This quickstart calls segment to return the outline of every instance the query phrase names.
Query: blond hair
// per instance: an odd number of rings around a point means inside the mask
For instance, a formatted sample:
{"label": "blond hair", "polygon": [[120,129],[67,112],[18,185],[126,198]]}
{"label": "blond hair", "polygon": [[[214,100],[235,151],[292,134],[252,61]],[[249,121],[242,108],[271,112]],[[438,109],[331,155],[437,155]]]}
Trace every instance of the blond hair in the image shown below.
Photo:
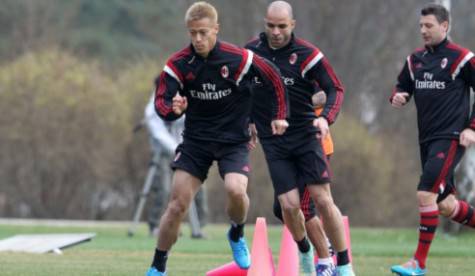
{"label": "blond hair", "polygon": [[200,20],[204,18],[209,18],[213,23],[217,23],[218,19],[218,15],[216,10],[215,7],[208,3],[209,2],[199,1],[201,2],[196,2],[189,7],[185,15],[185,23],[187,23],[193,21]]}

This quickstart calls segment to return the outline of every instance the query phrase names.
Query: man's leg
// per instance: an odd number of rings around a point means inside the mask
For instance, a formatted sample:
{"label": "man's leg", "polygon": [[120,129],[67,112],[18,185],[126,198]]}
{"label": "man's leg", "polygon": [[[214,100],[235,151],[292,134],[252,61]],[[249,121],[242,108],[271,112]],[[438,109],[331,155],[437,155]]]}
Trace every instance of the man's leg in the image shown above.
{"label": "man's leg", "polygon": [[439,223],[439,210],[437,204],[437,194],[430,192],[422,191],[418,191],[417,195],[419,206],[420,219],[419,236],[418,246],[414,255],[414,259],[417,260],[421,269],[425,269],[425,265],[427,257],[430,247],[435,235],[436,229]]}
{"label": "man's leg", "polygon": [[287,227],[293,238],[297,243],[300,254],[300,264],[304,273],[314,273],[315,269],[314,262],[314,257],[313,250],[307,236],[305,225],[305,219],[301,209],[299,192],[297,188],[291,190],[277,196],[282,210],[282,215],[284,223]]}
{"label": "man's leg", "polygon": [[319,259],[324,259],[331,258],[331,254],[328,246],[327,239],[324,231],[323,226],[320,220],[317,216],[315,216],[309,220],[305,222],[305,226],[308,237],[314,246],[317,253]]}
{"label": "man's leg", "polygon": [[[432,241],[439,223],[439,208],[438,201],[445,202],[440,204],[443,208],[444,203],[450,206],[450,199],[447,200],[453,190],[453,177],[454,169],[460,160],[463,154],[463,148],[458,145],[458,141],[454,140],[436,140],[425,144],[421,145],[421,157],[423,170],[418,189],[417,195],[419,206],[420,220],[418,245],[413,259],[402,265],[393,266],[391,269],[393,272],[418,275],[424,275],[427,271],[426,266],[426,262]],[[442,214],[446,215],[449,211],[444,209]]]}
{"label": "man's leg", "polygon": [[474,207],[470,205],[470,204],[466,202],[461,200],[457,200],[455,196],[452,194],[442,201],[438,203],[440,214],[451,219],[452,220],[459,223],[470,227],[475,229],[475,216]]}
{"label": "man's leg", "polygon": [[425,267],[427,256],[439,222],[439,212],[437,204],[437,194],[425,191],[418,191],[417,195],[419,206],[420,220],[418,245],[413,258],[404,264],[391,267],[392,271],[401,275],[424,275],[427,271]]}
{"label": "man's leg", "polygon": [[[331,258],[331,254],[328,246],[327,239],[322,224],[320,220],[316,215],[313,204],[310,206],[308,204],[314,201],[303,202],[305,201],[301,198],[301,207],[305,220],[305,228],[308,238],[314,247],[318,256],[319,256],[319,260],[322,259]],[[284,222],[282,214],[282,209],[280,203],[275,196],[273,211],[275,216],[280,220]]]}
{"label": "man's leg", "polygon": [[316,270],[317,276],[324,275],[335,275],[336,270],[331,254],[330,254],[328,241],[324,231],[323,226],[320,220],[316,215],[314,217],[306,221],[305,225],[308,236],[311,242],[314,246],[318,256],[318,263],[316,266]]}
{"label": "man's leg", "polygon": [[[303,186],[303,189],[299,189],[301,205],[301,209],[305,219],[305,227],[308,238],[314,247],[319,258],[318,266],[316,267],[317,275],[333,275],[334,266],[328,246],[327,242],[327,238],[324,232],[320,219],[316,216],[314,203],[309,197],[308,191]],[[283,222],[282,209],[278,199],[275,195],[273,211],[276,217]],[[329,270],[332,273],[328,273]]]}
{"label": "man's leg", "polygon": [[152,265],[155,268],[160,272],[164,272],[166,269],[166,263],[169,251],[177,239],[180,225],[194,196],[198,190],[202,182],[197,178],[185,171],[178,169],[175,172],[171,192],[170,199],[167,208],[160,221],[159,232],[157,242],[157,247]]}
{"label": "man's leg", "polygon": [[315,269],[313,261],[314,254],[306,234],[304,216],[300,204],[300,198],[297,179],[297,173],[295,163],[290,156],[291,149],[285,147],[290,144],[281,141],[277,144],[271,144],[262,143],[263,148],[265,153],[272,182],[274,189],[274,214],[284,222],[298,246],[300,255],[300,266],[305,273],[312,273]]}
{"label": "man's leg", "polygon": [[341,213],[339,209],[334,202],[331,193],[330,186],[327,182],[326,184],[314,185],[308,185],[309,191],[324,222],[323,226],[324,230],[337,254],[337,266],[339,271],[341,270],[340,275],[354,275],[349,261],[348,250],[345,237],[344,226]]}
{"label": "man's leg", "polygon": [[228,233],[228,237],[233,253],[234,260],[240,268],[247,269],[250,265],[250,255],[244,237],[244,227],[247,217],[249,206],[249,199],[246,192],[247,188],[248,178],[247,176],[239,173],[228,173],[224,175],[225,187],[228,198],[226,209],[228,215],[231,221],[231,227]]}
{"label": "man's leg", "polygon": [[278,199],[282,209],[282,215],[285,226],[286,225],[295,241],[301,241],[306,237],[305,222],[304,216],[300,208],[300,199],[297,187],[285,193],[278,196]]}
{"label": "man's leg", "polygon": [[330,260],[332,264],[333,263],[329,249],[329,243],[324,231],[323,226],[320,220],[317,215],[314,202],[311,198],[310,194],[305,184],[299,184],[300,205],[305,219],[305,226],[307,234],[311,242],[314,246],[319,257],[319,264],[322,259],[326,265]]}

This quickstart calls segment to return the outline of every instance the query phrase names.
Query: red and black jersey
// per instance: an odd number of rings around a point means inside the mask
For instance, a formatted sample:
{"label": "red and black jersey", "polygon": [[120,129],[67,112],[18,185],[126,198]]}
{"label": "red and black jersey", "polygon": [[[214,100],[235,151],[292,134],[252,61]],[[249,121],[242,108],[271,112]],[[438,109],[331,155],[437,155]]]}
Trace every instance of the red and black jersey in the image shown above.
{"label": "red and black jersey", "polygon": [[163,71],[156,80],[156,86],[155,107],[158,115],[166,120],[173,120],[178,117],[172,110],[172,98],[178,93],[182,96],[186,96],[188,101],[186,113],[184,137],[228,143],[239,143],[249,140],[248,128],[252,98],[250,88],[253,79],[258,76],[267,85],[272,88],[272,92],[267,94],[268,103],[271,107],[273,119],[285,119],[287,113],[285,88],[278,72],[261,58],[249,51],[225,42],[218,41],[206,59],[202,57],[195,52],[192,45],[174,54],[167,62]]}
{"label": "red and black jersey", "polygon": [[[344,96],[344,89],[329,63],[320,50],[309,42],[298,38],[293,35],[288,45],[278,49],[274,49],[270,48],[265,33],[261,33],[258,38],[249,42],[245,47],[273,63],[279,68],[283,80],[288,92],[290,115],[288,119],[289,123],[289,127],[284,135],[291,135],[294,133],[305,131],[313,133],[317,131],[313,125],[313,121],[316,117],[311,98],[316,91],[314,87],[318,86],[326,93],[327,101],[323,111],[320,116],[325,117],[330,125],[334,122],[341,107]],[[271,131],[268,127],[269,123],[269,110],[268,102],[262,98],[262,94],[256,92],[252,116],[257,127],[260,138],[271,136]],[[256,80],[257,84],[256,89],[268,89],[262,83],[259,87],[260,80]]]}
{"label": "red and black jersey", "polygon": [[475,130],[475,120],[474,113],[470,114],[470,87],[475,88],[475,58],[472,52],[446,39],[437,46],[418,49],[412,54],[408,56],[405,64],[398,77],[398,81],[393,93],[400,92],[408,92],[415,101],[418,119],[419,139],[420,143],[439,138],[457,139],[462,130],[469,127]]}

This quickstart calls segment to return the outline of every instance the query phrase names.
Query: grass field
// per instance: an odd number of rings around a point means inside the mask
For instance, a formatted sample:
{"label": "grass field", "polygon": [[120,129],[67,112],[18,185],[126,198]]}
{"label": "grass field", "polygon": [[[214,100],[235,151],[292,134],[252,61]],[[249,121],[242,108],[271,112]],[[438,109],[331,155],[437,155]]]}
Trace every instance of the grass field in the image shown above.
{"label": "grass field", "polygon": [[[77,233],[94,232],[98,234],[92,241],[64,250],[63,255],[47,254],[0,253],[0,276],[13,275],[17,276],[26,275],[43,276],[61,275],[144,275],[151,261],[155,241],[148,236],[145,225],[141,225],[133,238],[127,237],[127,224],[97,224],[86,226],[54,226],[41,224],[25,225],[4,224],[0,223],[0,239],[17,234],[46,233]],[[415,230],[399,229],[352,228],[351,233],[354,264],[357,275],[390,275],[389,270],[390,265],[406,261],[414,250],[417,237]],[[205,275],[206,271],[230,261],[231,257],[225,237],[226,225],[210,225],[205,228],[208,240],[193,240],[189,238],[189,228],[184,226],[182,236],[174,248],[168,262],[169,276],[188,276]],[[429,275],[475,275],[473,265],[475,261],[475,233],[468,232],[456,237],[448,237],[438,233],[432,248],[429,261]],[[270,246],[276,259],[278,255],[278,249],[280,245],[281,227],[275,226],[268,226]],[[245,229],[250,247],[252,240],[253,228],[250,226]]]}

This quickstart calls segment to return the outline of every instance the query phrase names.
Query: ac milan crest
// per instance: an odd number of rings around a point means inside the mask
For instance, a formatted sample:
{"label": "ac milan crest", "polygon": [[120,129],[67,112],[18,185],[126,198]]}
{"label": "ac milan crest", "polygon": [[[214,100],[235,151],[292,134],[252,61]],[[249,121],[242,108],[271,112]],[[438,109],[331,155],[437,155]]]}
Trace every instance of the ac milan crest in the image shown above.
{"label": "ac milan crest", "polygon": [[227,78],[229,75],[229,70],[227,66],[225,65],[221,68],[220,72],[223,78]]}
{"label": "ac milan crest", "polygon": [[189,81],[191,81],[195,79],[195,77],[192,72],[190,72],[186,75],[185,79]]}
{"label": "ac milan crest", "polygon": [[437,158],[441,159],[445,159],[445,153],[444,152],[440,152],[436,155],[437,157]]}
{"label": "ac milan crest", "polygon": [[441,62],[441,68],[443,69],[447,66],[448,60],[447,58],[443,58]]}
{"label": "ac milan crest", "polygon": [[296,63],[297,59],[297,55],[296,53],[292,53],[289,58],[289,63],[292,65]]}

